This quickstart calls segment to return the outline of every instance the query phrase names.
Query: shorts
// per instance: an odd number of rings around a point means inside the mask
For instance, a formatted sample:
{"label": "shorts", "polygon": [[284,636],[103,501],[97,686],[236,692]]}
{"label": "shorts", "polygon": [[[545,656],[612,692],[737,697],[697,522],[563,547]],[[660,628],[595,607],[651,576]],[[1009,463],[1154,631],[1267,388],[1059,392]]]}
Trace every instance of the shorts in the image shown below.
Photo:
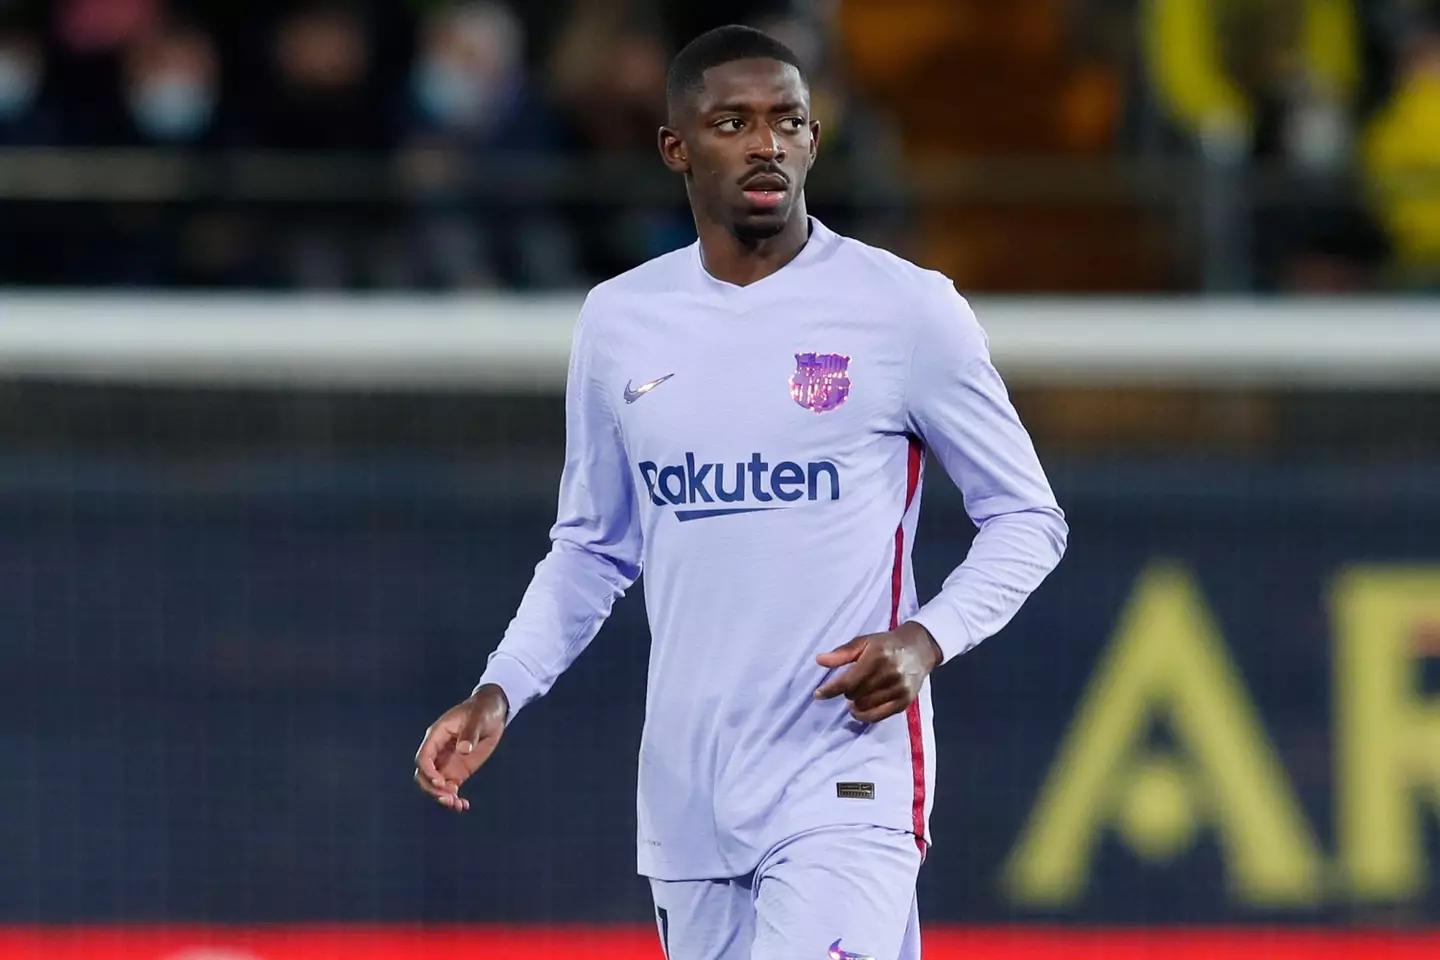
{"label": "shorts", "polygon": [[658,925],[667,960],[919,960],[921,953],[915,886],[923,856],[913,833],[880,827],[848,825],[819,828],[786,839],[767,852],[752,874],[730,879],[683,881],[650,880]]}

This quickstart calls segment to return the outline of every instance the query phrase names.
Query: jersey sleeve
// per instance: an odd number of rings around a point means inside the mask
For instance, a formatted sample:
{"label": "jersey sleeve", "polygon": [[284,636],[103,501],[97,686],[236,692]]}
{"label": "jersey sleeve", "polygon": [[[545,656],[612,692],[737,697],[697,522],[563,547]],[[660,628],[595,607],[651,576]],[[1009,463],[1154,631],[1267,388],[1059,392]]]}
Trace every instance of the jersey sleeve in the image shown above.
{"label": "jersey sleeve", "polygon": [[632,479],[618,424],[602,372],[605,366],[602,342],[593,335],[593,313],[588,299],[576,327],[567,377],[565,461],[560,486],[557,519],[550,532],[552,547],[538,566],[515,615],[475,689],[491,682],[501,687],[509,701],[511,719],[526,704],[547,692],[556,680],[592,641],[617,600],[640,575],[642,538]]}
{"label": "jersey sleeve", "polygon": [[1011,403],[1002,380],[990,360],[987,338],[968,304],[946,278],[931,274],[923,286],[916,314],[916,337],[906,389],[906,426],[924,442],[963,493],[966,511],[979,528],[965,561],[948,576],[939,593],[911,618],[927,627],[948,660],[968,650],[1003,627],[1061,559],[1069,531],[1029,437]]}

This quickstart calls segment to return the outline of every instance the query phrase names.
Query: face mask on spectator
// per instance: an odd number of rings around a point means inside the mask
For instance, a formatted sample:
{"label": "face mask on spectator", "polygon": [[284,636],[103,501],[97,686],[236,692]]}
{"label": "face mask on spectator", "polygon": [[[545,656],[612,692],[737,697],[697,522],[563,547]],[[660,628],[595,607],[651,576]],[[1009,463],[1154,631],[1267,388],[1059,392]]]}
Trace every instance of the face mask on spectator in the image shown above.
{"label": "face mask on spectator", "polygon": [[485,127],[499,111],[505,95],[503,90],[474,73],[441,58],[433,58],[422,62],[417,66],[413,82],[415,96],[419,105],[431,119],[443,125],[453,127]]}
{"label": "face mask on spectator", "polygon": [[142,132],[153,139],[171,142],[189,141],[203,133],[210,121],[214,106],[214,93],[203,83],[182,75],[162,75],[140,81],[130,96],[130,107],[136,122]]}
{"label": "face mask on spectator", "polygon": [[0,52],[0,121],[10,120],[22,116],[32,103],[38,88],[38,71],[25,59],[14,53]]}
{"label": "face mask on spectator", "polygon": [[419,56],[412,79],[412,93],[419,109],[435,122],[447,127],[483,130],[495,125],[523,84],[524,34],[522,24],[507,5],[481,1],[452,8],[436,15],[424,28]]}

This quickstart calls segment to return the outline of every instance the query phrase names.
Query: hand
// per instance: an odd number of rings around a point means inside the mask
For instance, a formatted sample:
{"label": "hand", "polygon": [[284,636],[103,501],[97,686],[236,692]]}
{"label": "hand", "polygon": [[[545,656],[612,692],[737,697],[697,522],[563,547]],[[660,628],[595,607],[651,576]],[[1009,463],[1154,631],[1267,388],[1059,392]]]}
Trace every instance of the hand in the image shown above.
{"label": "hand", "polygon": [[827,700],[843,694],[851,701],[850,712],[854,718],[863,722],[873,723],[903,711],[915,700],[926,677],[943,659],[943,652],[926,628],[916,622],[908,622],[891,631],[861,636],[817,658],[817,664],[831,669],[850,664],[849,668],[830,679],[815,692],[816,699]]}
{"label": "hand", "polygon": [[446,711],[428,730],[414,759],[415,767],[414,780],[421,790],[433,797],[443,806],[456,812],[464,812],[470,808],[470,801],[459,796],[459,787],[487,761],[502,737],[510,706],[501,688],[487,683],[468,699]]}

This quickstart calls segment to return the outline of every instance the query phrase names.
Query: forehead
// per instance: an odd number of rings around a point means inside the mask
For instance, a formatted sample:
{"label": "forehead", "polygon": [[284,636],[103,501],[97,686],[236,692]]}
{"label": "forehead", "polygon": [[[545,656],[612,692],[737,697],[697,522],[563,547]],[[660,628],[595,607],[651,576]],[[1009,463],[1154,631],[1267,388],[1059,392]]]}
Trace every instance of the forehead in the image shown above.
{"label": "forehead", "polygon": [[808,103],[808,95],[799,71],[790,64],[770,59],[744,59],[716,66],[705,71],[701,88],[696,96],[696,108],[699,113],[708,112],[723,104],[732,105],[743,104],[763,111],[773,104],[792,102]]}

